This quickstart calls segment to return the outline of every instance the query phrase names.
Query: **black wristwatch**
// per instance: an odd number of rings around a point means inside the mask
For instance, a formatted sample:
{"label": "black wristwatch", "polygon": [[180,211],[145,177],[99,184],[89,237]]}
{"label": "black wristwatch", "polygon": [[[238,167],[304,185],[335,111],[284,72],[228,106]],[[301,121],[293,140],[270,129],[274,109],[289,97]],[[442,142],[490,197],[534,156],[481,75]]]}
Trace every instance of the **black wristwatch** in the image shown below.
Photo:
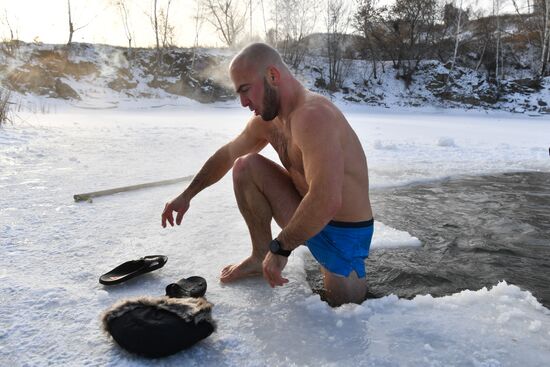
{"label": "black wristwatch", "polygon": [[286,257],[289,257],[292,251],[288,250],[284,250],[281,245],[281,243],[276,239],[274,239],[270,242],[269,247],[269,248],[272,253]]}

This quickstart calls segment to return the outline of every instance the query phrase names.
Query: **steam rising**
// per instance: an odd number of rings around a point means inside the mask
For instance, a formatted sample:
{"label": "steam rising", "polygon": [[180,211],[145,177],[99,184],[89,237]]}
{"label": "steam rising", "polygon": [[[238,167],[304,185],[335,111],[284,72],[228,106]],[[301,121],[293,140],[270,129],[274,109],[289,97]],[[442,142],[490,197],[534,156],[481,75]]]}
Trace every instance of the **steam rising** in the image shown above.
{"label": "steam rising", "polygon": [[195,53],[190,49],[177,49],[163,50],[160,55],[153,49],[130,49],[106,45],[74,44],[70,46],[19,43],[14,50],[8,50],[5,45],[0,50],[0,85],[19,93],[85,101],[90,98],[116,104],[120,97],[177,98],[183,96],[204,102],[234,98],[233,87],[228,74],[228,64],[236,52],[232,50],[197,49]]}

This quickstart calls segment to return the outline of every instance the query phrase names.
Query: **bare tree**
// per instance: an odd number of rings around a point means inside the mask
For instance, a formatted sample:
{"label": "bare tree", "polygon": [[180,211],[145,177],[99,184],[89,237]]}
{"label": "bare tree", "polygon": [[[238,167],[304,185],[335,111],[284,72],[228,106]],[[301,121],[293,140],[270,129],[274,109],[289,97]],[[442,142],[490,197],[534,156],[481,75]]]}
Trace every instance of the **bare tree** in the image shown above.
{"label": "bare tree", "polygon": [[533,2],[527,1],[527,4],[521,3],[517,0],[511,0],[517,16],[517,19],[521,27],[521,31],[527,41],[528,45],[536,51],[536,58],[531,61],[534,77],[543,77],[549,73],[550,43],[550,0],[534,0]]}
{"label": "bare tree", "polygon": [[72,43],[73,36],[75,32],[86,27],[89,23],[86,24],[75,28],[72,17],[71,7],[71,3],[70,0],[67,0],[68,17],[69,29],[69,39],[67,43],[67,45],[71,45]]}
{"label": "bare tree", "polygon": [[307,50],[306,37],[311,34],[315,27],[317,19],[317,14],[319,10],[319,1],[313,0],[276,0],[275,5],[276,9],[275,16],[276,27],[280,27],[280,29],[276,29],[276,36],[275,45],[281,53],[283,58],[287,64],[296,70],[304,59]]}
{"label": "bare tree", "polygon": [[539,73],[540,77],[544,77],[548,71],[548,65],[550,62],[550,0],[538,0],[536,3],[536,9],[541,19],[540,24],[541,56],[540,57],[540,71]]}
{"label": "bare tree", "polygon": [[67,0],[68,8],[68,13],[69,31],[69,39],[67,44],[70,45],[72,42],[73,35],[75,31],[74,28],[72,21],[71,7],[70,0]]}
{"label": "bare tree", "polygon": [[128,40],[128,47],[130,51],[132,47],[132,41],[133,39],[129,17],[130,13],[129,11],[128,0],[114,0],[114,4],[119,11],[127,40]]}
{"label": "bare tree", "polygon": [[[13,41],[17,39],[17,31],[14,32],[14,30],[10,22],[7,11],[8,10],[4,9],[4,16],[2,20],[2,24],[3,24],[8,28],[9,34],[10,35],[7,41]],[[4,41],[6,41],[7,40],[5,38]]]}
{"label": "bare tree", "polygon": [[462,23],[461,24],[463,12],[462,8],[463,4],[463,0],[460,0],[459,3],[457,19],[456,26],[455,38],[455,42],[452,60],[451,62],[451,66],[448,74],[446,82],[448,84],[456,63],[460,38],[460,35]]}
{"label": "bare tree", "polygon": [[153,10],[151,15],[150,13],[150,18],[154,33],[155,33],[156,46],[157,54],[157,64],[160,63],[160,50],[159,31],[158,16],[157,9],[157,5],[158,1],[154,0],[153,3]]}
{"label": "bare tree", "polygon": [[500,84],[500,77],[499,68],[501,57],[501,40],[500,17],[500,0],[493,0],[493,15],[496,20],[496,44],[495,73],[495,77],[497,88]]}
{"label": "bare tree", "polygon": [[463,24],[468,22],[469,17],[468,12],[462,9],[464,3],[463,0],[459,0],[457,8],[453,2],[445,4],[443,12],[443,17],[445,26],[443,34],[439,35],[439,39],[438,43],[446,44],[445,40],[447,31],[447,28],[451,23],[454,27],[454,45],[453,54],[451,58],[451,66],[447,75],[447,81],[446,79],[447,88],[451,88],[449,82],[453,76],[453,71],[456,65],[457,61],[459,47],[461,39],[461,33]]}
{"label": "bare tree", "polygon": [[386,8],[378,6],[378,0],[358,0],[355,15],[354,13],[352,23],[355,30],[357,32],[363,37],[359,42],[359,50],[365,60],[369,59],[372,63],[373,73],[374,78],[377,79],[378,75],[377,68],[377,61],[381,59],[380,48],[377,42],[382,38],[380,35],[381,31],[380,26],[382,23],[382,15]]}
{"label": "bare tree", "polygon": [[153,31],[155,35],[156,51],[156,68],[155,75],[159,71],[162,59],[163,49],[171,47],[173,45],[174,33],[174,27],[169,24],[169,13],[172,0],[167,0],[166,7],[159,5],[159,0],[153,0],[151,13],[146,13],[150,20]]}
{"label": "bare tree", "polygon": [[389,43],[385,48],[392,56],[395,68],[400,69],[398,76],[404,80],[408,85],[412,80],[412,75],[416,72],[419,62],[432,52],[432,48],[436,40],[435,30],[437,23],[438,5],[437,0],[396,0],[385,19],[385,23],[389,33]]}
{"label": "bare tree", "polygon": [[245,28],[246,16],[247,11],[246,7],[242,10],[237,0],[205,0],[205,6],[208,12],[207,21],[214,27],[220,38],[226,45],[230,47],[236,44],[239,36]]}
{"label": "bare tree", "polygon": [[479,9],[472,15],[475,20],[474,27],[472,27],[473,38],[477,40],[475,47],[477,47],[476,53],[478,58],[475,70],[478,71],[483,64],[489,73],[494,70],[494,59],[495,50],[491,45],[495,44],[496,24],[494,17],[488,16],[483,11]]}
{"label": "bare tree", "polygon": [[344,70],[345,65],[343,61],[345,49],[344,44],[346,37],[346,32],[350,22],[349,12],[344,0],[327,0],[325,23],[327,32],[326,35],[326,42],[329,71],[328,74],[328,89],[333,91],[342,86],[345,78]]}
{"label": "bare tree", "polygon": [[0,19],[0,23],[6,27],[9,33],[9,37],[2,35],[1,42],[3,51],[8,55],[15,57],[17,50],[19,49],[20,43],[18,39],[18,32],[11,23],[8,15],[7,10],[4,10],[4,18]]}
{"label": "bare tree", "polygon": [[279,11],[279,1],[275,0],[275,7],[274,11],[275,15],[274,23],[275,21],[275,28],[270,33],[272,40],[273,45],[277,45],[279,41],[279,18],[280,20]]}
{"label": "bare tree", "polygon": [[268,35],[268,31],[266,18],[265,13],[264,0],[259,0],[261,1],[262,15],[263,22],[264,28],[264,36],[267,40]]}
{"label": "bare tree", "polygon": [[12,102],[10,101],[11,95],[11,91],[0,87],[0,128],[2,125],[12,121],[12,116],[11,106]]}
{"label": "bare tree", "polygon": [[161,36],[161,43],[163,48],[168,48],[174,45],[175,32],[175,28],[169,22],[169,15],[170,7],[172,0],[168,0],[167,3],[166,8],[161,8],[159,14],[159,24],[162,31]]}
{"label": "bare tree", "polygon": [[249,4],[248,3],[249,11],[250,12],[248,12],[250,24],[249,29],[249,39],[252,40],[253,36],[253,6],[252,8],[253,3],[252,0],[248,0]]}
{"label": "bare tree", "polygon": [[194,23],[194,35],[193,50],[193,54],[191,66],[191,70],[194,70],[195,63],[196,57],[196,52],[199,44],[199,37],[200,31],[205,20],[205,10],[203,0],[195,0],[195,6],[193,19]]}
{"label": "bare tree", "polygon": [[529,0],[527,2],[526,6],[524,7],[527,11],[526,13],[521,11],[521,7],[517,0],[511,0],[515,11],[518,17],[518,21],[520,24],[522,32],[525,32],[525,36],[527,41],[530,46],[533,46],[533,42],[531,38],[531,31],[530,22],[528,21],[529,17],[525,15],[531,13],[531,4]]}
{"label": "bare tree", "polygon": [[549,1],[547,0],[546,3],[547,24],[547,36],[546,57],[546,64],[542,71],[541,75],[545,75],[548,71],[548,67],[550,63],[550,20],[548,20],[548,16],[550,5]]}
{"label": "bare tree", "polygon": [[72,21],[71,7],[70,0],[67,0],[68,6],[68,12],[69,30],[69,39],[67,44],[70,45],[72,42],[73,35],[75,31]]}

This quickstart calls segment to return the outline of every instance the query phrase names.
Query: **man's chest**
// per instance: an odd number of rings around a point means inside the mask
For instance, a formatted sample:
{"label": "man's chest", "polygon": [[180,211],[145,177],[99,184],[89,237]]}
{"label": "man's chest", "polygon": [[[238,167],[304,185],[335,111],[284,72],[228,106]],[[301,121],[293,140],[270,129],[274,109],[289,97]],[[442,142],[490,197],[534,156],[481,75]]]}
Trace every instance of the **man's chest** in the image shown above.
{"label": "man's chest", "polygon": [[269,138],[269,142],[273,147],[277,153],[283,165],[288,171],[295,170],[303,174],[303,168],[302,155],[300,149],[294,142],[290,133],[277,129],[273,129],[270,134]]}

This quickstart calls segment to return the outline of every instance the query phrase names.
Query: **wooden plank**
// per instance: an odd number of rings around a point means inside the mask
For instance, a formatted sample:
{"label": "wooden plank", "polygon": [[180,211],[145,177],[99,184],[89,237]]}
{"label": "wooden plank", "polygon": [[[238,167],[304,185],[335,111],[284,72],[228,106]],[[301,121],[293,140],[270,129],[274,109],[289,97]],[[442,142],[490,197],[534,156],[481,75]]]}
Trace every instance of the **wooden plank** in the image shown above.
{"label": "wooden plank", "polygon": [[190,180],[195,176],[191,175],[187,176],[173,179],[164,180],[135,185],[127,186],[104,190],[86,193],[80,194],[75,194],[73,197],[75,202],[86,201],[94,197],[97,197],[115,194],[117,193],[130,191],[159,186],[168,185]]}

